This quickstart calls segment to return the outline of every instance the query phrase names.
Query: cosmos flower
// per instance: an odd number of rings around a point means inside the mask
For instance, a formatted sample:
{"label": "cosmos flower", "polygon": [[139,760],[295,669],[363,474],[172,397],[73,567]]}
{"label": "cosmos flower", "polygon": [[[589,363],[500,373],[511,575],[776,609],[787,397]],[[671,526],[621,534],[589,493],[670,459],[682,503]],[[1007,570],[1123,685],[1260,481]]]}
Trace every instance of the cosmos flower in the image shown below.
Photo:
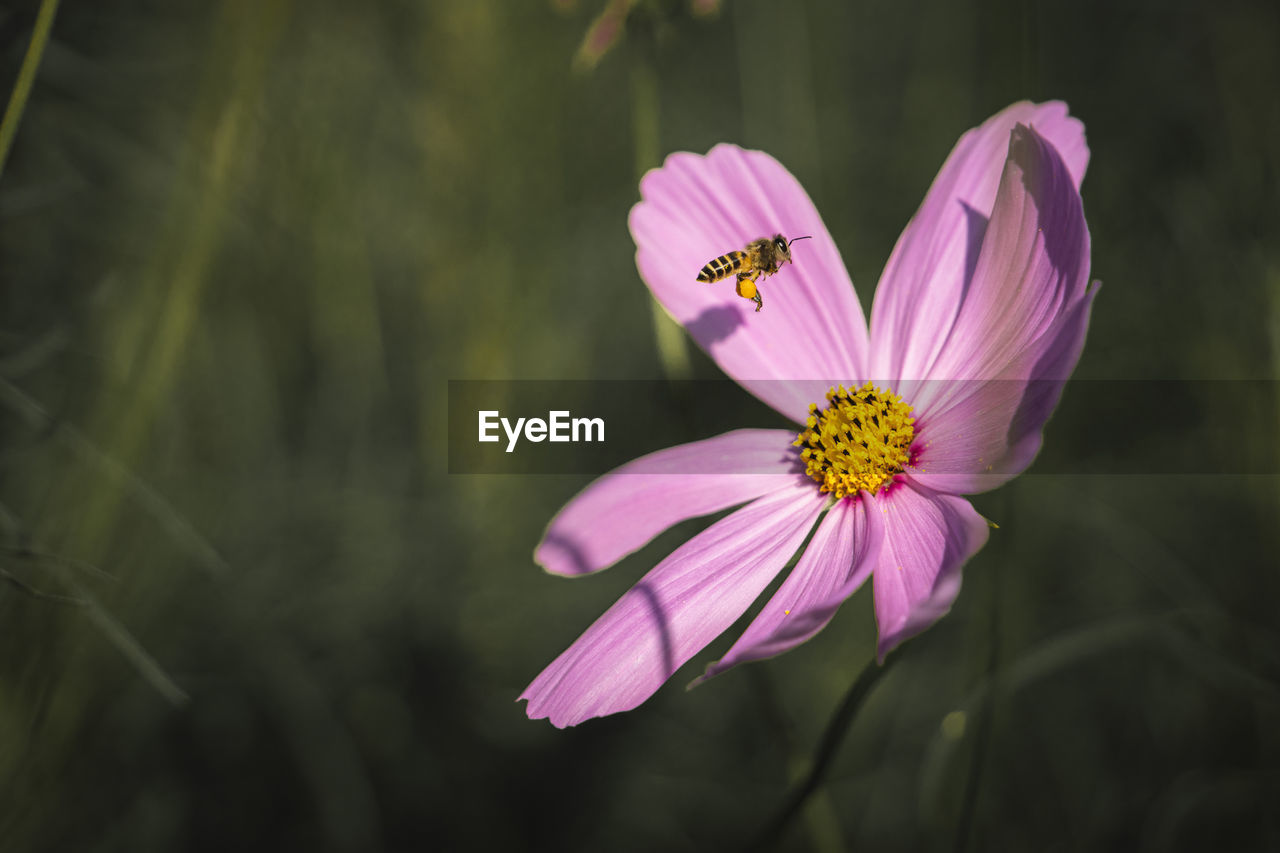
{"label": "cosmos flower", "polygon": [[[1095,287],[1088,287],[1090,244],[1078,189],[1089,158],[1082,125],[1062,103],[1014,104],[960,138],[888,260],[874,297],[869,329],[835,243],[799,182],[768,154],[721,144],[704,156],[678,152],[645,176],[630,221],[640,273],[656,297],[732,379],[799,425],[799,430],[745,429],[646,455],[592,482],[554,517],[534,557],[550,573],[574,577],[606,568],[679,521],[740,506],[673,551],[602,615],[524,690],[528,715],[561,727],[637,707],[678,669],[738,619],[813,534],[793,569],[735,644],[698,679],[789,650],[815,635],[868,576],[872,578],[880,657],[948,612],[959,591],[962,565],[986,543],[990,526],[963,496],[995,488],[1028,467],[1040,447],[1042,431],[1082,350]],[[773,234],[813,237],[792,247],[794,263],[759,282],[767,300],[760,314],[727,283],[699,284],[693,278],[709,257]]]}

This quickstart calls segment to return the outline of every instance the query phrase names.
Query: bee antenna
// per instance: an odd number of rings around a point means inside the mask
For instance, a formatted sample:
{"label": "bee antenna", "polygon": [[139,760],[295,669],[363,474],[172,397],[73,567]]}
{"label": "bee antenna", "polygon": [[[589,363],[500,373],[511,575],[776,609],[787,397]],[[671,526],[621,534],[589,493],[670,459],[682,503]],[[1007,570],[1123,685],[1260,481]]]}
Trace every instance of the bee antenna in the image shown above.
{"label": "bee antenna", "polygon": [[788,241],[788,247],[795,242],[805,239],[812,239],[811,235],[807,236],[798,237]]}

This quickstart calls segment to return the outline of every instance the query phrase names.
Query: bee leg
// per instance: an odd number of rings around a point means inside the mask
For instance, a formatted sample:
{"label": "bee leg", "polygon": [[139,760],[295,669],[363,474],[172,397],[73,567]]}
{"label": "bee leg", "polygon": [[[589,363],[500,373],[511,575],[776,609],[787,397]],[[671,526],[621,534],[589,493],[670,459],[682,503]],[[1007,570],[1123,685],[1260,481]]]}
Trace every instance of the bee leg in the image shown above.
{"label": "bee leg", "polygon": [[741,297],[755,301],[757,306],[755,310],[758,312],[762,306],[762,298],[759,292],[754,279],[750,275],[744,274],[739,274],[737,281],[736,291]]}

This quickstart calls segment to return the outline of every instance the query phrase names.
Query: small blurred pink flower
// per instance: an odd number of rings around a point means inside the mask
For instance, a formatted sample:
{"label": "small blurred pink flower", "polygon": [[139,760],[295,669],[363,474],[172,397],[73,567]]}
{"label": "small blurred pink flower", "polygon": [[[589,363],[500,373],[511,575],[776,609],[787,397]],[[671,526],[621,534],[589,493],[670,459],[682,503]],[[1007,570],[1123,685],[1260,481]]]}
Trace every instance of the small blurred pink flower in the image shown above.
{"label": "small blurred pink flower", "polygon": [[637,0],[609,0],[589,26],[575,55],[573,65],[578,71],[588,71],[594,68],[608,51],[617,44],[625,29],[627,18]]}
{"label": "small blurred pink flower", "polygon": [[[596,480],[568,503],[552,521],[534,557],[549,572],[573,577],[606,568],[678,521],[746,504],[687,541],[628,591],[524,690],[528,715],[561,727],[635,707],[744,613],[818,525],[808,546],[779,589],[724,657],[707,668],[703,680],[744,662],[778,655],[814,636],[867,577],[872,577],[880,657],[945,614],[959,592],[961,566],[987,542],[988,525],[963,496],[995,488],[1026,468],[1039,450],[1042,430],[1082,349],[1095,288],[1088,287],[1090,244],[1078,189],[1089,157],[1082,124],[1060,103],[1016,103],[961,137],[891,254],[876,292],[869,329],[834,241],[798,181],[768,154],[720,144],[705,156],[677,152],[644,177],[630,221],[640,273],[660,302],[737,383],[804,427],[800,431],[746,429],[647,455]],[[772,296],[759,314],[729,286],[696,284],[693,276],[711,257],[773,233],[814,238],[794,246],[795,262],[762,285]]]}

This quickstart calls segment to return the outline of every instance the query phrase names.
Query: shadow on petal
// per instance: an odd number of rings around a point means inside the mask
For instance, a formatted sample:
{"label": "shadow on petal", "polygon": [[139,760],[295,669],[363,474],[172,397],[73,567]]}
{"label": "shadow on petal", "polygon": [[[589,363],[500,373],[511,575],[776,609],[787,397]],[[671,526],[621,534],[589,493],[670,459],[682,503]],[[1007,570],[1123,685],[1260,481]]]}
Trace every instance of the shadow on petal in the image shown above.
{"label": "shadow on petal", "polygon": [[966,235],[965,270],[958,303],[963,304],[972,283],[978,260],[989,222],[989,217],[963,200],[958,201],[964,211],[966,223]]}
{"label": "shadow on petal", "polygon": [[677,669],[669,621],[667,614],[656,592],[647,581],[641,581],[632,588],[639,594],[642,595],[651,612],[657,635],[660,639],[664,678],[669,678]]}
{"label": "shadow on petal", "polygon": [[1048,340],[1034,366],[1024,395],[1010,422],[1007,439],[1009,449],[1004,467],[1011,473],[1019,473],[1031,464],[1040,447],[1044,427],[1059,401],[1064,387],[1079,358],[1084,345],[1093,299],[1099,289],[1096,283],[1061,321],[1059,327]]}
{"label": "shadow on petal", "polygon": [[1080,209],[1079,192],[1061,156],[1051,143],[1029,127],[1019,123],[1013,129],[1010,145],[1010,159],[1015,158],[1017,149],[1035,147],[1036,154],[1024,154],[1018,158],[1022,166],[1021,181],[1037,212],[1040,230],[1044,237],[1044,250],[1054,269],[1066,271],[1088,266],[1088,245],[1086,236],[1083,254],[1081,248],[1081,232],[1085,230],[1083,213]]}
{"label": "shadow on petal", "polygon": [[[590,574],[595,571],[598,567],[592,565],[587,559],[578,543],[573,538],[548,530],[538,550],[547,549],[548,552],[553,553],[558,550],[560,554],[573,568],[572,572],[567,572],[562,570],[554,573],[566,576],[578,576]],[[550,562],[548,558],[542,558]]]}
{"label": "shadow on petal", "polygon": [[706,348],[725,340],[744,324],[741,311],[737,308],[726,305],[718,305],[704,309],[694,320],[686,324],[686,328],[693,338]]}

